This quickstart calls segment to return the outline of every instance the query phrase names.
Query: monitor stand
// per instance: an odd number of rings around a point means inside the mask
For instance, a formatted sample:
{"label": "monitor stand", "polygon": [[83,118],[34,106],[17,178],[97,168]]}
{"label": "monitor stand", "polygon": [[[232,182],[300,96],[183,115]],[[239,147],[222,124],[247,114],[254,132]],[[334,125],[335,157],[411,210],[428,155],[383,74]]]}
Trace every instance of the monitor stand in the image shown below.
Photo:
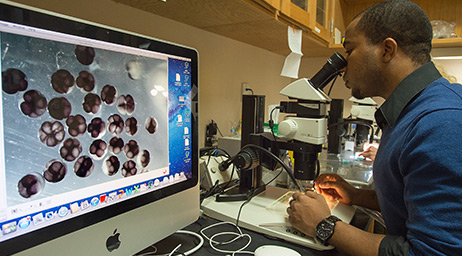
{"label": "monitor stand", "polygon": [[[316,240],[304,234],[293,228],[287,219],[286,209],[288,205],[288,201],[294,192],[287,189],[270,186],[266,186],[266,190],[260,194],[251,199],[249,203],[243,206],[239,220],[239,226],[250,230],[268,235],[311,248],[322,251],[333,249],[333,246],[325,246],[321,244]],[[204,213],[213,218],[223,221],[229,221],[235,223],[238,213],[240,207],[244,201],[228,202],[217,202],[214,197],[210,197],[203,200],[201,207]],[[346,223],[350,223],[355,212],[355,208],[341,203],[328,203],[332,213]]]}

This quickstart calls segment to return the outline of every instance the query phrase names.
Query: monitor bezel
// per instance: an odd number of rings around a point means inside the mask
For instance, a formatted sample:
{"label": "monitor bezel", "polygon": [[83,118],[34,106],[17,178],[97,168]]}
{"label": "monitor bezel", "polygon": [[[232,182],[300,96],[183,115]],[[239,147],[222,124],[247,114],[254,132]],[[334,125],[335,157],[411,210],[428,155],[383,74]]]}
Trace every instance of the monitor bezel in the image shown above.
{"label": "monitor bezel", "polygon": [[66,220],[0,243],[0,251],[8,255],[16,253],[55,239],[65,235],[109,219],[122,214],[196,186],[198,182],[199,171],[198,154],[198,52],[192,48],[150,37],[101,25],[70,17],[41,10],[30,9],[26,6],[18,6],[0,2],[0,20],[4,21],[87,38],[158,52],[169,55],[178,56],[191,59],[191,73],[196,75],[191,76],[191,90],[195,91],[191,96],[191,144],[192,178],[142,195],[129,200],[125,200],[98,210]]}

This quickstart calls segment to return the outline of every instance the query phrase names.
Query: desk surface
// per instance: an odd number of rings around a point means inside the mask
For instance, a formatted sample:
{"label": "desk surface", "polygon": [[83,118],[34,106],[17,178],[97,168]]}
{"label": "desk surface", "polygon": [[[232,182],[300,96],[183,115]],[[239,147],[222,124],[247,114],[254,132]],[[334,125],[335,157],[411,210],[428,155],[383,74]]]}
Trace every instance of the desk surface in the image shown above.
{"label": "desk surface", "polygon": [[[263,245],[276,245],[290,248],[298,252],[304,256],[344,256],[341,252],[335,249],[327,251],[319,251],[311,249],[275,238],[271,237],[242,228],[242,233],[249,234],[252,238],[252,243],[243,251],[254,251],[259,247]],[[143,255],[144,252],[146,255],[158,255],[170,253],[179,243],[183,244],[177,252],[184,252],[194,247],[197,239],[192,237],[178,234],[175,234],[153,245],[157,250],[156,254],[146,254],[151,252],[155,252],[155,248],[148,248],[135,255]],[[200,230],[220,221],[206,216],[202,216],[195,222],[183,229],[200,234]],[[226,255],[228,254],[215,251],[209,244],[207,240],[204,239],[204,244],[200,249],[191,255],[194,256],[221,255]],[[235,230],[229,226],[220,226],[207,231],[207,235],[212,235],[219,232]],[[243,238],[229,246],[222,248],[230,250],[236,250],[246,244],[247,240]],[[235,254],[238,255],[246,255],[244,254]]]}

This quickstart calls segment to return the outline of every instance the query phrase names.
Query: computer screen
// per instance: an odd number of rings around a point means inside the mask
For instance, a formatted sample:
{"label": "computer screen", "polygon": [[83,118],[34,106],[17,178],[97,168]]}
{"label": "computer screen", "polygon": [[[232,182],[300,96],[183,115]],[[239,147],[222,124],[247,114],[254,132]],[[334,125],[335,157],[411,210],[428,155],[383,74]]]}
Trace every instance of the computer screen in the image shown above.
{"label": "computer screen", "polygon": [[132,254],[196,220],[199,215],[197,114],[198,84],[198,55],[194,49],[39,10],[17,5],[0,4],[0,65],[2,72],[2,86],[0,102],[0,250],[4,255],[24,251],[33,254],[35,249],[48,252],[66,250],[66,255],[92,253],[91,255],[127,255]]}

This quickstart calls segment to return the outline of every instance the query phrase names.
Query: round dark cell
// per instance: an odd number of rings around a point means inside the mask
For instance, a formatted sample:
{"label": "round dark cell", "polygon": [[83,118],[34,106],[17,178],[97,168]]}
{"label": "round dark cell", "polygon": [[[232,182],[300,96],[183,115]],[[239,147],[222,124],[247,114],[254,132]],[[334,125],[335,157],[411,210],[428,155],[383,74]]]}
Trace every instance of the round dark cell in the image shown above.
{"label": "round dark cell", "polygon": [[117,102],[117,108],[120,113],[124,115],[129,114],[127,115],[131,115],[134,111],[135,107],[135,103],[133,97],[130,95],[122,95],[118,97]]}
{"label": "round dark cell", "polygon": [[68,138],[63,142],[61,147],[60,150],[60,154],[63,159],[70,162],[75,160],[80,154],[82,151],[82,147],[79,140],[78,140],[74,138]]}
{"label": "round dark cell", "polygon": [[132,60],[126,63],[126,69],[128,73],[129,78],[130,78],[133,80],[137,80],[141,78],[142,76],[143,70],[143,66],[141,62],[134,60]]}
{"label": "round dark cell", "polygon": [[18,183],[18,191],[21,196],[25,198],[29,198],[34,195],[37,194],[43,190],[45,183],[44,179],[43,178],[40,174],[36,173],[30,173],[32,174],[28,174],[21,179]]}
{"label": "round dark cell", "polygon": [[26,90],[28,86],[28,82],[26,78],[26,75],[20,70],[12,68],[10,68],[5,71],[2,72],[2,88],[5,93],[10,94],[14,94],[18,92],[19,91],[24,91]]}
{"label": "round dark cell", "polygon": [[100,139],[96,139],[98,140],[93,141],[89,149],[90,154],[96,158],[96,159],[100,159],[106,154],[107,148],[107,143],[104,141]]}
{"label": "round dark cell", "polygon": [[103,171],[106,175],[111,176],[117,173],[120,167],[120,163],[117,157],[115,156],[110,156],[106,158],[105,157],[103,164],[103,168],[102,166]]}
{"label": "round dark cell", "polygon": [[136,163],[134,161],[130,160],[126,162],[125,162],[122,167],[121,172],[124,177],[127,177],[135,175],[137,172]]}
{"label": "round dark cell", "polygon": [[123,130],[124,126],[124,122],[122,117],[121,116],[117,114],[112,114],[108,119],[108,127],[107,127],[110,134],[116,135],[120,134]]}
{"label": "round dark cell", "polygon": [[92,172],[94,168],[94,166],[93,162],[91,158],[87,156],[82,156],[78,158],[74,165],[74,171],[77,176],[83,178],[89,176]]}
{"label": "round dark cell", "polygon": [[114,137],[110,139],[109,144],[109,151],[114,154],[118,154],[122,151],[124,146],[124,142],[122,138],[116,137]]}
{"label": "round dark cell", "polygon": [[138,155],[139,151],[139,147],[136,141],[134,140],[130,140],[124,147],[124,151],[127,158],[132,159]]}
{"label": "round dark cell", "polygon": [[47,106],[47,101],[45,97],[39,91],[33,90],[31,90],[26,92],[23,96],[23,101],[20,105],[20,108],[23,114],[30,117],[34,118],[38,117],[42,115],[46,112]]}
{"label": "round dark cell", "polygon": [[103,136],[105,132],[105,124],[103,120],[100,118],[98,117],[91,120],[90,124],[88,124],[87,130],[91,137],[94,138],[98,138]]}
{"label": "round dark cell", "polygon": [[156,118],[152,117],[148,117],[145,122],[145,128],[150,134],[154,134],[157,130],[158,123]]}
{"label": "round dark cell", "polygon": [[49,182],[55,183],[60,181],[65,177],[67,170],[66,165],[62,162],[59,160],[55,159],[50,161],[46,164],[46,166],[43,175],[44,178]]}
{"label": "round dark cell", "polygon": [[82,105],[85,112],[90,113],[96,114],[100,109],[101,107],[101,103],[102,103],[100,98],[97,94],[89,93],[84,97],[84,101]]}
{"label": "round dark cell", "polygon": [[143,168],[147,167],[150,161],[150,153],[146,150],[142,150],[140,154],[138,155],[137,160],[138,164]]}
{"label": "round dark cell", "polygon": [[102,101],[108,105],[111,105],[115,103],[117,96],[118,93],[116,88],[113,86],[109,85],[105,85],[102,89],[101,93],[101,97]]}
{"label": "round dark cell", "polygon": [[62,69],[60,69],[53,74],[51,78],[51,82],[53,89],[57,92],[61,94],[66,94],[70,92],[74,84],[74,78],[70,72],[66,70]]}
{"label": "round dark cell", "polygon": [[60,142],[64,140],[65,134],[64,126],[58,121],[51,122],[47,121],[46,121],[44,122],[43,122],[38,132],[38,135],[41,142],[50,147],[53,147],[60,143]]}
{"label": "round dark cell", "polygon": [[70,102],[65,98],[63,97],[60,97],[56,98],[52,98],[48,104],[48,111],[51,116],[56,119],[61,120],[68,117],[71,113],[72,109]]}
{"label": "round dark cell", "polygon": [[78,87],[87,92],[90,92],[94,89],[95,85],[95,79],[93,75],[87,71],[81,71],[80,73],[79,71],[79,76],[77,77],[76,82],[77,87]]}
{"label": "round dark cell", "polygon": [[128,135],[132,136],[136,134],[138,130],[137,122],[136,118],[132,117],[129,117],[125,122],[125,130]]}
{"label": "round dark cell", "polygon": [[77,45],[75,50],[75,54],[77,59],[81,64],[86,65],[90,65],[94,60],[95,56],[95,52],[94,48],[90,47],[83,46]]}
{"label": "round dark cell", "polygon": [[73,116],[69,116],[66,121],[66,125],[68,126],[68,133],[72,136],[74,137],[79,136],[84,134],[87,128],[86,121],[84,117],[81,115],[80,114]]}

